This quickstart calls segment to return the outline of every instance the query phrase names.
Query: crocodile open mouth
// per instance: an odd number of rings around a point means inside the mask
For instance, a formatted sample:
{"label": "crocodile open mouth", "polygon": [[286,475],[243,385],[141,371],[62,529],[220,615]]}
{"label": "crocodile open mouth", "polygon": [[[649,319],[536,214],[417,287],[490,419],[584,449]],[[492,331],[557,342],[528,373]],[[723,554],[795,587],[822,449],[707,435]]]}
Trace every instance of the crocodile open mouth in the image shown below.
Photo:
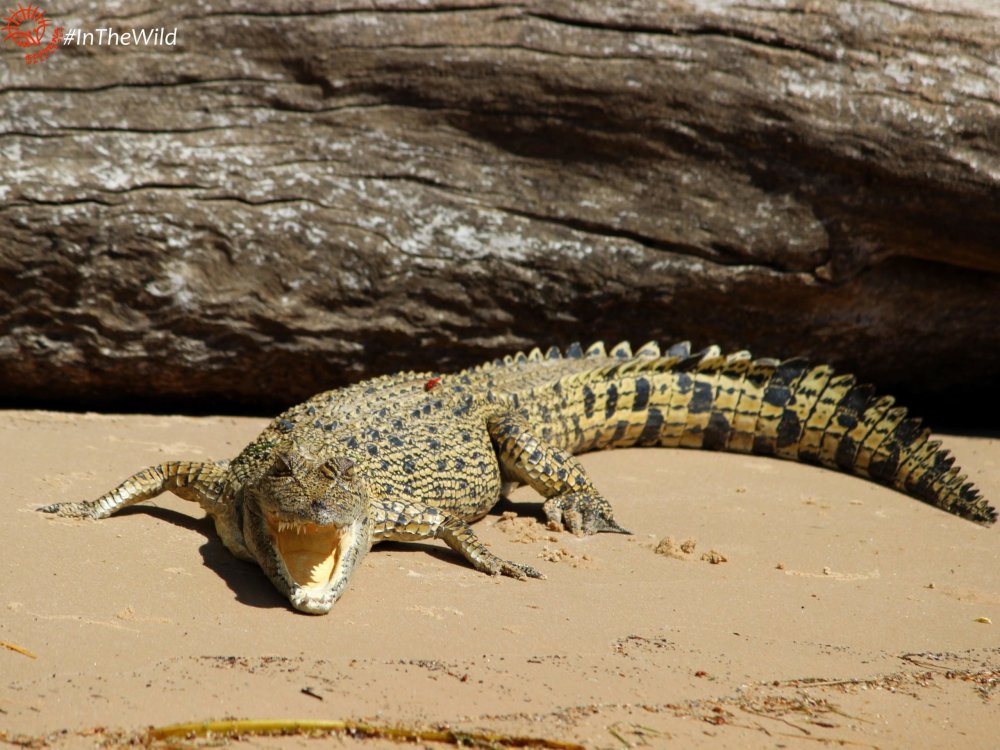
{"label": "crocodile open mouth", "polygon": [[315,591],[325,589],[333,578],[342,560],[343,554],[353,543],[354,531],[353,526],[339,528],[335,526],[283,521],[268,513],[266,517],[267,530],[292,581],[302,588]]}

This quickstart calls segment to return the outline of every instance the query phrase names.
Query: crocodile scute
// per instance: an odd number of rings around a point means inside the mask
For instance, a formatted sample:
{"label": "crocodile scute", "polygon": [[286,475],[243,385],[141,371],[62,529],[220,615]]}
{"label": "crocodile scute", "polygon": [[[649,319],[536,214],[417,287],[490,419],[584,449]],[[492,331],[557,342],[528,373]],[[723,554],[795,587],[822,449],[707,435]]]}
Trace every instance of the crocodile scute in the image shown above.
{"label": "crocodile scute", "polygon": [[279,415],[234,460],[214,462],[173,461],[143,469],[94,501],[47,505],[38,510],[65,516],[99,519],[168,490],[200,504],[211,517],[224,544],[239,558],[256,562],[296,609],[315,614],[327,613],[346,588],[361,560],[378,541],[440,538],[482,572],[519,578],[542,577],[535,568],[499,558],[480,542],[469,524],[487,514],[510,485],[528,484],[545,498],[543,508],[550,526],[578,533],[625,532],[575,456],[592,450],[652,446],[695,448],[764,455],[820,465],[882,483],[948,512],[988,526],[998,516],[919,419],[851,375],[799,359],[753,358],[746,350],[725,354],[715,345],[694,353],[686,341],[663,349],[652,341],[634,350],[626,341],[608,349],[600,343],[522,352],[455,373],[404,372],[321,393]]}

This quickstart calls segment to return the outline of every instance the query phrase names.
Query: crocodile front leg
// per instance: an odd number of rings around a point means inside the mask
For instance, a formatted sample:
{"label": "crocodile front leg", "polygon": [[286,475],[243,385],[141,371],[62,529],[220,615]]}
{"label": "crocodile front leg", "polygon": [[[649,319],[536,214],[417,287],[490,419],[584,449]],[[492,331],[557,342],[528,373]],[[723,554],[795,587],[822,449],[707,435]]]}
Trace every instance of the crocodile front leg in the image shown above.
{"label": "crocodile front leg", "polygon": [[465,521],[438,509],[418,502],[386,501],[374,504],[371,515],[373,544],[379,541],[414,541],[431,538],[441,539],[450,547],[464,556],[476,569],[491,575],[504,575],[523,580],[527,578],[545,578],[536,568],[503,559],[488,550]]}
{"label": "crocodile front leg", "polygon": [[487,427],[497,452],[504,479],[527,484],[546,498],[543,508],[550,526],[558,530],[565,528],[575,534],[590,534],[600,532],[630,533],[614,520],[612,507],[593,485],[582,466],[573,455],[559,447],[544,443],[532,434],[527,424],[520,417],[506,415],[489,421]]}
{"label": "crocodile front leg", "polygon": [[151,466],[131,476],[115,488],[92,501],[56,503],[40,507],[38,511],[65,517],[98,520],[107,518],[125,508],[169,491],[186,500],[197,502],[213,518],[217,531],[226,547],[240,559],[253,560],[243,541],[243,536],[232,509],[223,497],[229,475],[227,469],[229,462],[197,462],[175,461]]}

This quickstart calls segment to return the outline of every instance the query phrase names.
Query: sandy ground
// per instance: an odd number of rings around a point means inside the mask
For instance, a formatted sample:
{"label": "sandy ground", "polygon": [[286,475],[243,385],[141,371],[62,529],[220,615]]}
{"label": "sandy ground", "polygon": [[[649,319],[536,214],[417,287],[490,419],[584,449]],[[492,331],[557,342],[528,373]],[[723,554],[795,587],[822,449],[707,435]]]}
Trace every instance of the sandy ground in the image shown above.
{"label": "sandy ground", "polygon": [[[147,464],[174,458],[231,458],[265,423],[256,419],[88,415],[7,411],[0,416],[0,469],[6,490],[0,500],[0,641],[28,650],[34,657],[0,646],[0,738],[43,738],[59,747],[90,747],[162,724],[224,717],[362,719],[384,724],[497,731],[575,741],[594,748],[675,746],[717,748],[849,746],[996,748],[1000,738],[1000,529],[984,529],[857,478],[769,459],[686,451],[634,450],[588,455],[582,460],[634,537],[607,535],[583,539],[549,533],[537,521],[537,497],[525,489],[476,528],[498,554],[539,566],[548,580],[523,582],[485,577],[438,544],[379,546],[367,559],[347,594],[326,617],[295,614],[254,566],[230,558],[197,507],[169,495],[99,524],[55,519],[32,512],[41,503],[92,498]],[[1000,502],[1000,440],[955,437],[946,440],[988,497]],[[299,737],[244,739],[243,747],[391,747],[390,741]]]}

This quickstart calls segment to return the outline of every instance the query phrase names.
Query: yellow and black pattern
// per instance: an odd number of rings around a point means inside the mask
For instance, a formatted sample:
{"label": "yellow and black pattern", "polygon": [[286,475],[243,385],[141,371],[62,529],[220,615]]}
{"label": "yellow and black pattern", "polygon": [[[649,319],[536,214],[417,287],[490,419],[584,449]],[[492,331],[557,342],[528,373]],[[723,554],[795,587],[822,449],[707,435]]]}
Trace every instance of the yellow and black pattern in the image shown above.
{"label": "yellow and black pattern", "polygon": [[[716,346],[692,354],[687,343],[675,345],[663,354],[655,344],[646,344],[633,355],[627,342],[607,352],[599,342],[585,351],[573,346],[564,355],[551,351],[515,355],[478,370],[486,388],[502,393],[509,390],[509,399],[546,438],[576,454],[597,449],[642,446],[688,447],[777,456],[853,473],[890,486],[964,518],[990,525],[996,520],[996,511],[985,501],[919,419],[912,418],[888,396],[876,396],[873,387],[823,365],[811,366],[804,360],[753,359],[744,351],[723,356]],[[519,386],[522,373],[529,387]]]}
{"label": "yellow and black pattern", "polygon": [[167,490],[198,503],[212,516],[222,541],[236,556],[255,561],[296,609],[315,614],[329,612],[371,546],[385,540],[439,539],[464,556],[479,571],[518,578],[542,577],[535,568],[499,558],[479,541],[470,525],[493,509],[507,483],[526,483],[545,497],[543,509],[550,526],[578,533],[625,532],[574,454],[629,446],[668,446],[759,454],[819,464],[884,483],[954,514],[987,525],[998,517],[919,420],[853,377],[800,360],[753,359],[747,351],[725,354],[713,346],[694,354],[686,341],[664,350],[650,342],[634,351],[626,341],[609,350],[599,341],[585,350],[579,345],[520,353],[454,374],[408,372],[373,379],[317,395],[281,414],[232,461],[215,463],[171,462],[144,469],[95,501],[44,506],[41,511],[96,520]]}

